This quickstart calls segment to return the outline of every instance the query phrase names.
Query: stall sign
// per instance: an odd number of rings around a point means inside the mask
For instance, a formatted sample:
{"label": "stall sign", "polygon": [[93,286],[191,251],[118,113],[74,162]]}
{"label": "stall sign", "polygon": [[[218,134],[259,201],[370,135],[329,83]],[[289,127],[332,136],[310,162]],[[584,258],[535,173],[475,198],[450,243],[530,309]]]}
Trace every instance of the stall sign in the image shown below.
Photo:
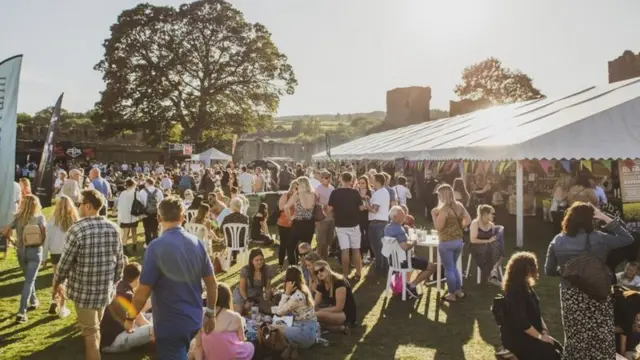
{"label": "stall sign", "polygon": [[194,148],[193,144],[175,144],[171,143],[173,144],[169,144],[169,152],[180,153],[183,155],[192,155],[193,153],[193,148]]}
{"label": "stall sign", "polygon": [[636,159],[633,161],[618,161],[619,172],[622,201],[623,202],[622,206],[623,218],[626,223],[629,230],[636,231],[640,230],[640,161]]}
{"label": "stall sign", "polygon": [[83,152],[82,150],[74,147],[66,150],[66,154],[67,154],[73,158],[75,158],[81,155]]}

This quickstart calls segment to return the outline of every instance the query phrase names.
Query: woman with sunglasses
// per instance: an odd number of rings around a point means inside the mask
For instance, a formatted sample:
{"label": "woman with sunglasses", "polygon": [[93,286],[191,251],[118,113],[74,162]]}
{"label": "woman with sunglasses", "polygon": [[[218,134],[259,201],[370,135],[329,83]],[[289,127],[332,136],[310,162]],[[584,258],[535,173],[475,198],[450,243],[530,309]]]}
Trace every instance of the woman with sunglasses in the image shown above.
{"label": "woman with sunglasses", "polygon": [[349,282],[345,280],[343,276],[331,270],[330,266],[325,260],[321,260],[314,263],[314,274],[318,281],[315,298],[316,308],[316,315],[319,321],[325,328],[335,331],[341,331],[348,334],[351,326],[355,325],[356,319],[356,306],[352,290]]}
{"label": "woman with sunglasses", "polygon": [[269,268],[265,263],[264,256],[261,249],[252,249],[249,255],[249,263],[240,270],[240,279],[239,284],[235,289],[233,293],[233,303],[234,311],[243,314],[250,310],[252,306],[258,306],[261,300],[266,299],[271,299],[271,279],[272,275],[269,270]]}
{"label": "woman with sunglasses", "polygon": [[[275,313],[280,316],[293,316],[294,321],[292,326],[281,326],[288,344],[294,346],[288,350],[293,353],[296,347],[303,348],[309,348],[315,344],[319,328],[318,320],[315,313],[313,297],[310,290],[304,280],[300,269],[296,267],[289,267],[284,276],[285,292],[282,297]],[[289,358],[296,358],[289,354]],[[288,358],[284,355],[283,358]]]}
{"label": "woman with sunglasses", "polygon": [[499,268],[501,265],[501,260],[504,253],[504,246],[502,237],[503,227],[494,225],[495,209],[489,205],[479,205],[477,211],[477,217],[471,222],[470,231],[471,251],[478,267],[480,268],[481,273],[490,284],[497,286],[501,286],[501,279],[499,279]]}

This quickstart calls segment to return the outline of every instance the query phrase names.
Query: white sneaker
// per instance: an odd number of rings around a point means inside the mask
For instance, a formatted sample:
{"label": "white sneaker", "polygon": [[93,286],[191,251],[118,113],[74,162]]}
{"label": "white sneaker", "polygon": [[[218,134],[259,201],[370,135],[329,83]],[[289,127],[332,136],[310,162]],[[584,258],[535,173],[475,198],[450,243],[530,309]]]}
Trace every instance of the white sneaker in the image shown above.
{"label": "white sneaker", "polygon": [[58,314],[60,319],[63,319],[69,316],[71,312],[70,311],[66,306],[64,306],[59,310],[59,314]]}

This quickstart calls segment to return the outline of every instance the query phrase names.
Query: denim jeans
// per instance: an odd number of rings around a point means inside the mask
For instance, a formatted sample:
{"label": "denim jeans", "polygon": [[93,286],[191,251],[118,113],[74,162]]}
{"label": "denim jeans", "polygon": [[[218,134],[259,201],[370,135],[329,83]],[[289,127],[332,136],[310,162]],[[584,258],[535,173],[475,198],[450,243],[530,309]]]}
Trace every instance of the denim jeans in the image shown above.
{"label": "denim jeans", "polygon": [[463,246],[463,239],[458,240],[441,241],[438,246],[438,250],[445,269],[445,275],[449,294],[453,294],[456,292],[461,290],[462,286],[462,282],[461,275],[457,267],[457,261],[461,254]]}
{"label": "denim jeans", "polygon": [[29,305],[34,305],[37,303],[35,283],[40,265],[42,261],[43,251],[43,247],[24,247],[17,249],[18,261],[20,266],[23,271],[25,279],[22,290],[19,310],[19,314],[25,314]]}
{"label": "denim jeans", "polygon": [[382,248],[382,239],[384,236],[384,230],[387,224],[386,222],[378,221],[371,221],[369,225],[369,239],[371,248],[375,255],[375,269],[376,275],[385,275],[388,270],[387,259],[381,254]]}
{"label": "denim jeans", "polygon": [[191,342],[196,335],[198,331],[196,331],[191,334],[186,333],[182,336],[177,336],[156,338],[156,352],[158,360],[188,360],[188,353]]}
{"label": "denim jeans", "polygon": [[289,344],[295,345],[301,348],[307,349],[314,345],[318,336],[319,325],[316,320],[310,320],[308,321],[297,321],[293,323],[293,326],[284,328],[284,334],[286,339]]}

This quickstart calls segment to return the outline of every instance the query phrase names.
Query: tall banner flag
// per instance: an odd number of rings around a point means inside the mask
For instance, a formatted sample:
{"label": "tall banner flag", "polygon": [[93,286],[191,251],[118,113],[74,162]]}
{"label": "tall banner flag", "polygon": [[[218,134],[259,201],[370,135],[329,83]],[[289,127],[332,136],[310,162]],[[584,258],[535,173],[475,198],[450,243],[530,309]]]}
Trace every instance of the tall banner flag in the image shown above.
{"label": "tall banner flag", "polygon": [[17,112],[17,106],[19,87],[19,82],[22,59],[22,55],[18,55],[0,62],[0,170],[0,212],[0,228],[10,223],[15,212],[14,185],[16,146]]}
{"label": "tall banner flag", "polygon": [[61,94],[58,99],[54,107],[51,119],[48,133],[46,138],[35,181],[36,187],[35,193],[38,197],[43,208],[51,206],[51,203],[53,195],[53,180],[54,178],[53,169],[55,137],[57,126],[60,116],[62,99],[64,94]]}

